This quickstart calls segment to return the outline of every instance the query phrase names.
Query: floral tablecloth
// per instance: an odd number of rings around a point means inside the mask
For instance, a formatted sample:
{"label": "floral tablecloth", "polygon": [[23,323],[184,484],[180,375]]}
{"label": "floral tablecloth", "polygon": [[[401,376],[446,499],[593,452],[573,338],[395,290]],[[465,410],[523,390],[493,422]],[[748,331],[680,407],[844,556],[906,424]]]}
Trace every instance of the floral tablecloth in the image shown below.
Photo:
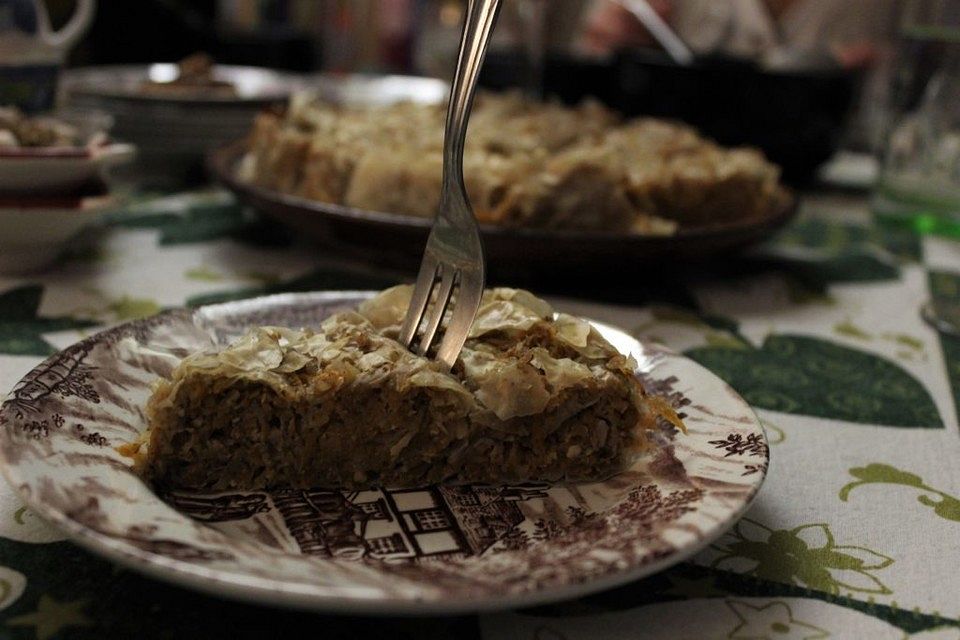
{"label": "floral tablecloth", "polygon": [[[657,340],[699,361],[732,384],[758,411],[770,437],[771,465],[768,480],[751,511],[727,535],[691,561],[640,582],[578,600],[524,611],[449,618],[399,619],[327,617],[238,604],[188,592],[118,568],[75,547],[24,507],[5,484],[0,490],[0,638],[253,638],[306,632],[326,638],[468,638],[552,640],[591,638],[960,638],[960,433],[960,338],[939,334],[922,321],[917,310],[931,297],[960,301],[960,243],[873,228],[861,198],[811,196],[799,220],[763,249],[720,266],[659,276],[655,287],[638,279],[618,292],[616,304],[562,298],[557,306],[626,328],[639,337]],[[26,278],[0,278],[0,387],[10,388],[45,356],[102,326],[154,313],[162,309],[288,290],[381,288],[397,281],[393,275],[342,265],[316,249],[300,245],[217,191],[140,198],[74,247],[49,272]],[[717,443],[732,454],[749,453],[750,442]]]}

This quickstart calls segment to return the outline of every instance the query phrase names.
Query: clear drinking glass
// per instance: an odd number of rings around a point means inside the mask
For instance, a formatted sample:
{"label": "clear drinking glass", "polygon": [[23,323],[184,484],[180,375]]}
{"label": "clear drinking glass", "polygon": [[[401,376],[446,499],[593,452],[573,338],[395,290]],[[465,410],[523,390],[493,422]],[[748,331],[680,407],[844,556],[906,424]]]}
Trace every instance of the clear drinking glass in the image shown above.
{"label": "clear drinking glass", "polygon": [[890,110],[881,162],[881,172],[871,206],[878,220],[882,223],[911,228],[918,232],[960,237],[960,3],[955,0],[906,0],[904,7],[893,69]]}

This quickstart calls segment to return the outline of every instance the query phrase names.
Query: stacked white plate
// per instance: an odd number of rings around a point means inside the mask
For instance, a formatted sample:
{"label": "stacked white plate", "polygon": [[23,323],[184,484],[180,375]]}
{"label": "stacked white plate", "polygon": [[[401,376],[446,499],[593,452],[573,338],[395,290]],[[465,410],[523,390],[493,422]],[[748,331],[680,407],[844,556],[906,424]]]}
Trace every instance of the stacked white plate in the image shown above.
{"label": "stacked white plate", "polygon": [[139,152],[136,168],[137,177],[148,184],[175,184],[201,176],[203,156],[207,151],[244,137],[249,131],[254,116],[264,108],[285,103],[291,93],[306,86],[304,77],[262,68],[218,65],[214,69],[214,78],[234,84],[237,95],[228,97],[213,95],[180,96],[176,95],[145,95],[138,90],[145,81],[168,81],[176,78],[177,68],[175,64],[152,64],[148,65],[91,67],[72,70],[65,74],[64,87],[71,105],[105,111],[114,117],[113,137],[136,144]]}
{"label": "stacked white plate", "polygon": [[76,128],[76,140],[56,146],[5,146],[0,149],[0,275],[23,274],[40,270],[50,265],[65,249],[67,244],[86,227],[95,226],[106,213],[118,205],[120,198],[110,188],[112,170],[133,160],[137,149],[131,144],[112,141],[107,134],[113,121],[106,114],[87,110],[59,110],[45,115]]}

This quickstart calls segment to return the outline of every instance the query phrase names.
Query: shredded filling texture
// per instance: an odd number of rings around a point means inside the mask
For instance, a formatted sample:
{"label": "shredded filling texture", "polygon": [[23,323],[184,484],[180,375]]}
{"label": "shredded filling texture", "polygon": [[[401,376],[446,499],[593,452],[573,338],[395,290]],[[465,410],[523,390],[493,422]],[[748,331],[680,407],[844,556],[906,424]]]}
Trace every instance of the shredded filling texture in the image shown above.
{"label": "shredded filling texture", "polygon": [[635,375],[636,363],[616,351],[589,323],[573,316],[555,313],[549,304],[526,291],[502,288],[487,291],[457,365],[448,373],[435,361],[414,355],[395,340],[412,292],[408,285],[386,290],[353,310],[330,317],[316,329],[299,331],[278,327],[258,327],[224,349],[193,354],[182,361],[169,379],[159,381],[147,407],[149,428],[140,441],[125,449],[135,459],[135,468],[154,483],[165,487],[213,490],[327,486],[361,488],[375,485],[416,486],[433,483],[502,483],[602,479],[626,467],[648,444],[648,435],[660,416],[680,423],[667,405],[647,396]]}

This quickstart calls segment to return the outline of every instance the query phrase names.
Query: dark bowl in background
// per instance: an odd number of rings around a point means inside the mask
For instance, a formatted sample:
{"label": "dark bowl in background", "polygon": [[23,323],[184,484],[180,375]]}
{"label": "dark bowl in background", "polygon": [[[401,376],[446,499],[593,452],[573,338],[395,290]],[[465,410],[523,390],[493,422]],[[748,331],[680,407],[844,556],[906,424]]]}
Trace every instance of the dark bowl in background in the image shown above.
{"label": "dark bowl in background", "polygon": [[[621,53],[605,61],[586,60],[567,56],[549,56],[544,71],[544,93],[572,104],[591,96],[627,116],[649,115],[685,121],[723,145],[749,145],[761,148],[768,158],[782,167],[784,182],[794,186],[802,186],[812,181],[819,166],[832,156],[837,149],[856,93],[858,74],[837,68],[787,72],[766,70],[753,63],[725,58],[700,58],[692,66],[679,66],[660,52],[638,50]],[[487,88],[499,90],[522,85],[527,72],[522,54],[491,52],[481,73],[480,83]]]}
{"label": "dark bowl in background", "polygon": [[[560,99],[564,103],[575,104],[587,98],[595,98],[612,107],[617,98],[617,67],[613,60],[597,60],[564,55],[551,54],[546,58],[543,70],[543,89],[547,96]],[[496,91],[502,91],[524,87],[529,75],[523,52],[507,51],[491,51],[487,55],[481,69],[478,82],[481,87]]]}

